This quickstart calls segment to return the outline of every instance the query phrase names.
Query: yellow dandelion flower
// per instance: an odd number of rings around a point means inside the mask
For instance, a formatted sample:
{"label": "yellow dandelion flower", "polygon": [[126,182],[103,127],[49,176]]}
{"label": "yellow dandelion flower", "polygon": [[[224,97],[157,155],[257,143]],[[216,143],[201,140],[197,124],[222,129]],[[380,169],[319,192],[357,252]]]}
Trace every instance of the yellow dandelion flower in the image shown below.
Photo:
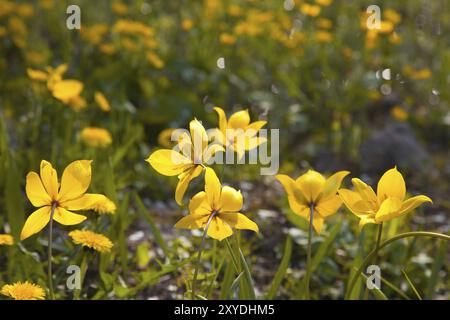
{"label": "yellow dandelion flower", "polygon": [[17,282],[13,284],[4,285],[0,291],[1,294],[12,298],[16,300],[43,300],[45,297],[45,293],[42,287],[27,281],[23,283],[21,282]]}
{"label": "yellow dandelion flower", "polygon": [[0,245],[13,245],[14,241],[12,236],[8,234],[0,234]]}
{"label": "yellow dandelion flower", "polygon": [[84,143],[89,146],[94,147],[103,148],[108,146],[112,143],[112,139],[111,135],[106,129],[95,127],[87,127],[82,130],[82,131],[80,135],[81,138]]}
{"label": "yellow dandelion flower", "polygon": [[98,213],[101,214],[114,214],[117,208],[114,202],[109,199],[105,196],[100,200],[95,202],[89,209],[93,210]]}
{"label": "yellow dandelion flower", "polygon": [[98,92],[95,92],[94,97],[95,101],[102,110],[106,112],[109,112],[111,109],[110,105],[108,101],[104,95],[100,92],[96,91]]}
{"label": "yellow dandelion flower", "polygon": [[88,230],[74,230],[69,233],[69,235],[72,239],[75,244],[79,244],[95,250],[102,253],[110,251],[114,244],[105,236],[101,234],[98,234]]}

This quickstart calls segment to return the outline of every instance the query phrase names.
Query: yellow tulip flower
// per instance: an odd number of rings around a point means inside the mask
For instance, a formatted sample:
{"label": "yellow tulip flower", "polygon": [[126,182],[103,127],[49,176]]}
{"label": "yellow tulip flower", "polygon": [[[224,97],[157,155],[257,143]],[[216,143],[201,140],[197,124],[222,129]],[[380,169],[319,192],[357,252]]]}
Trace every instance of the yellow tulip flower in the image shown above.
{"label": "yellow tulip flower", "polygon": [[194,229],[202,228],[207,229],[207,234],[212,238],[222,240],[232,235],[233,233],[232,227],[239,229],[245,229],[259,232],[258,225],[239,212],[243,205],[243,198],[241,192],[229,186],[222,186],[216,174],[211,168],[206,168],[205,179],[205,191],[199,192],[189,201],[189,214],[177,222],[175,228]]}
{"label": "yellow tulip flower", "polygon": [[65,225],[75,225],[84,221],[86,217],[82,215],[76,214],[70,211],[85,210],[91,209],[97,203],[105,200],[106,196],[99,194],[90,194],[86,192],[91,182],[91,160],[81,160],[75,161],[68,165],[64,171],[61,179],[61,183],[58,182],[58,176],[56,171],[49,162],[42,160],[40,167],[40,176],[35,172],[29,172],[26,178],[26,194],[30,201],[34,206],[39,208],[30,215],[26,221],[21,233],[21,241],[40,231],[53,219],[59,223]]}
{"label": "yellow tulip flower", "polygon": [[219,107],[215,107],[214,109],[217,113],[219,117],[219,127],[218,138],[221,144],[225,147],[229,147],[238,154],[238,158],[241,159],[246,150],[252,150],[268,140],[262,137],[256,137],[258,131],[268,122],[264,121],[256,121],[250,124],[250,118],[248,110],[239,111],[231,115],[227,121],[226,115],[223,109]]}
{"label": "yellow tulip flower", "polygon": [[223,146],[215,145],[208,146],[208,136],[205,129],[199,121],[196,119],[190,122],[190,136],[184,133],[180,138],[178,144],[179,151],[168,149],[164,149],[158,150],[151,154],[146,161],[159,173],[166,176],[178,176],[179,181],[176,188],[175,195],[176,202],[181,205],[185,193],[191,180],[199,176],[205,167],[205,163],[218,151],[223,151]]}
{"label": "yellow tulip flower", "polygon": [[341,189],[338,191],[339,195],[348,209],[360,219],[360,227],[363,227],[366,223],[378,224],[392,219],[398,217],[411,211],[423,203],[432,201],[429,197],[422,195],[416,196],[405,200],[406,188],[405,182],[401,173],[395,167],[385,172],[378,183],[376,195],[372,188],[359,179],[353,178],[352,180],[355,190]]}
{"label": "yellow tulip flower", "polygon": [[290,207],[294,213],[310,221],[311,211],[313,209],[313,227],[318,234],[320,233],[323,225],[324,219],[336,213],[339,208],[342,204],[341,198],[337,195],[337,191],[340,187],[342,180],[350,173],[347,171],[340,171],[325,179],[320,173],[313,170],[310,170],[295,180],[286,175],[277,175],[276,177],[283,186],[287,194]]}

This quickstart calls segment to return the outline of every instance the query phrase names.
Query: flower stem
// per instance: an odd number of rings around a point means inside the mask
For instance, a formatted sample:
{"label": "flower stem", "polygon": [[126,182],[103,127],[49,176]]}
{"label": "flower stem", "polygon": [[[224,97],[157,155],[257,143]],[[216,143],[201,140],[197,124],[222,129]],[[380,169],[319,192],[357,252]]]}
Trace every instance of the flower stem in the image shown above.
{"label": "flower stem", "polygon": [[418,231],[414,232],[409,232],[400,234],[393,237],[385,241],[380,244],[377,251],[373,250],[368,254],[361,264],[351,281],[344,299],[349,299],[357,280],[365,267],[377,252],[386,246],[396,241],[404,238],[413,237],[427,237],[438,238],[450,241],[450,236],[448,235],[433,232]]}
{"label": "flower stem", "polygon": [[313,228],[314,207],[311,203],[310,207],[310,211],[309,228],[308,235],[307,256],[306,268],[305,283],[305,299],[309,300],[310,298],[309,285],[311,273],[311,247]]}
{"label": "flower stem", "polygon": [[[378,251],[380,246],[382,235],[383,223],[380,223],[378,226],[378,230],[376,242],[374,250],[374,256],[372,262],[373,265],[377,265],[378,257]],[[369,291],[367,287],[368,286],[366,286],[364,294],[364,299],[367,300],[369,296]]]}
{"label": "flower stem", "polygon": [[57,205],[56,203],[57,202],[53,203],[51,209],[49,225],[48,244],[48,279],[50,295],[50,299],[53,300],[55,299],[54,294],[53,284],[52,273],[52,244],[53,240],[52,236],[53,230],[53,218],[55,210]]}
{"label": "flower stem", "polygon": [[208,219],[207,223],[206,223],[202,237],[201,243],[198,252],[198,254],[195,268],[194,273],[192,285],[191,296],[192,300],[196,300],[196,295],[195,293],[199,267],[201,259],[201,257],[207,232],[212,221],[216,214],[216,212],[213,212]]}

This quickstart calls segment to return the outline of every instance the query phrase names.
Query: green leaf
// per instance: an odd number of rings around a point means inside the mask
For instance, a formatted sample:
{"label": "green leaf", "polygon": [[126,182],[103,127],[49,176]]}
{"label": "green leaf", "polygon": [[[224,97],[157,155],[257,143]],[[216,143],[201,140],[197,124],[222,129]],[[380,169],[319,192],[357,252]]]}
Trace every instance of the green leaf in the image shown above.
{"label": "green leaf", "polygon": [[312,272],[319,266],[322,261],[326,256],[341,228],[341,226],[342,222],[340,220],[340,222],[336,224],[330,232],[329,236],[327,238],[319,247],[313,259],[312,260],[311,272]]}
{"label": "green leaf", "polygon": [[279,266],[274,278],[272,282],[272,284],[266,296],[266,299],[270,300],[274,299],[277,292],[286,273],[287,268],[288,268],[292,253],[292,238],[288,235],[285,245],[283,254],[282,259]]}

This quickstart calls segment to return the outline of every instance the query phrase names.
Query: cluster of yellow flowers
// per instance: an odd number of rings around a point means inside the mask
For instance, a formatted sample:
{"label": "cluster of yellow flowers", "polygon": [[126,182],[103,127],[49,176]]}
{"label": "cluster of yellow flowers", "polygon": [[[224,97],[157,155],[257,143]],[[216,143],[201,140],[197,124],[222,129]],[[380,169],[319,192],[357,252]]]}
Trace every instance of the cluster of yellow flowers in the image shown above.
{"label": "cluster of yellow flowers", "polygon": [[[179,152],[172,149],[160,149],[150,155],[147,161],[156,171],[163,175],[170,176],[178,176],[179,181],[175,193],[175,201],[182,206],[184,195],[191,181],[205,171],[205,186],[204,191],[197,193],[189,202],[189,215],[183,218],[176,224],[176,228],[185,228],[189,229],[204,228],[210,237],[221,240],[232,234],[231,226],[238,229],[247,229],[258,232],[258,226],[239,212],[243,205],[243,198],[241,192],[227,186],[222,186],[213,169],[207,167],[208,161],[219,151],[223,152],[229,149],[237,154],[239,160],[244,155],[245,151],[252,150],[267,140],[256,136],[259,130],[265,125],[267,121],[258,121],[251,123],[248,110],[239,111],[227,118],[223,109],[216,106],[214,109],[219,117],[219,128],[214,129],[209,136],[201,123],[196,118],[190,122],[190,135],[185,132],[178,138]],[[216,137],[219,143],[208,146],[208,143],[212,136]],[[251,131],[251,134],[245,134]]]}

